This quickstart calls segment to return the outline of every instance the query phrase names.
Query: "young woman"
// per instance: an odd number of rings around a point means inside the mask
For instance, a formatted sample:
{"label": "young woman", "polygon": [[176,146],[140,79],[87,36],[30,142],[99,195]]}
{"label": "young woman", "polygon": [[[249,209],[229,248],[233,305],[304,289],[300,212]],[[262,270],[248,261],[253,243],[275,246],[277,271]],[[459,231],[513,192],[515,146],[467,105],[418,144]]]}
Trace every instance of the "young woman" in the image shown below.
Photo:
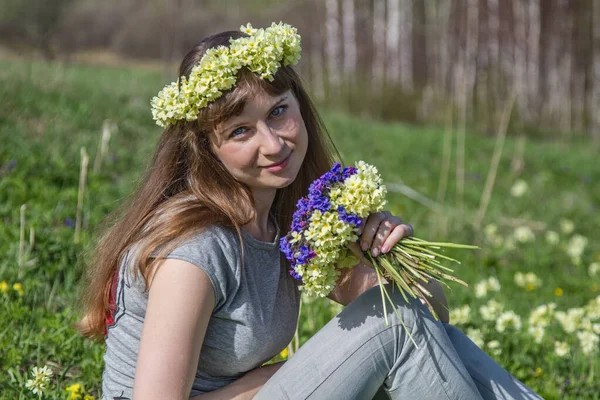
{"label": "young woman", "polygon": [[[390,325],[385,324],[376,276],[365,260],[341,277],[329,298],[347,307],[286,362],[262,366],[291,342],[296,326],[300,300],[298,284],[288,273],[288,264],[278,250],[279,239],[290,225],[297,200],[307,193],[309,184],[330,168],[334,160],[332,144],[314,107],[290,63],[299,58],[299,38],[291,26],[272,26],[276,34],[245,28],[246,32],[228,31],[203,39],[185,56],[179,70],[180,81],[175,92],[167,90],[153,100],[155,120],[165,127],[152,163],[132,201],[99,242],[85,288],[85,316],[78,326],[85,336],[105,339],[103,399],[370,399],[377,395],[413,399],[537,398],[534,393],[496,364],[455,327],[435,320],[419,300],[406,303],[396,292],[392,295],[418,347],[410,340],[395,313],[389,313]],[[369,249],[374,256],[387,251],[404,236],[412,235],[412,228],[386,211],[368,216],[354,253]],[[443,322],[448,322],[446,299],[439,284],[431,284],[436,309]],[[273,59],[285,65],[273,69]]]}

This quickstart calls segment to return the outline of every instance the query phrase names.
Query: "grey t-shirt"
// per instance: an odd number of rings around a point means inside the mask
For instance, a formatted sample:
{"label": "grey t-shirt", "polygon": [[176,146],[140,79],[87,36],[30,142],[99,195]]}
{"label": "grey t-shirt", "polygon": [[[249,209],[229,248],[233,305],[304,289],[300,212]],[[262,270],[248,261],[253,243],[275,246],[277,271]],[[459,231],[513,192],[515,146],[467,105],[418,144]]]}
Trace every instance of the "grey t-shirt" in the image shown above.
{"label": "grey t-shirt", "polygon": [[[284,349],[291,340],[295,331],[299,309],[300,295],[295,280],[280,266],[279,239],[279,228],[275,240],[271,243],[258,240],[242,229],[245,261],[242,271],[239,239],[236,232],[220,226],[213,226],[183,243],[166,257],[187,261],[202,269],[210,279],[214,290],[215,304],[206,332],[190,397],[217,389],[234,381],[248,371],[260,366]],[[104,358],[105,365],[102,384],[103,399],[131,399],[138,350],[144,319],[148,296],[142,279],[134,279],[131,270],[131,251],[121,264],[116,285],[114,323],[108,328]]]}

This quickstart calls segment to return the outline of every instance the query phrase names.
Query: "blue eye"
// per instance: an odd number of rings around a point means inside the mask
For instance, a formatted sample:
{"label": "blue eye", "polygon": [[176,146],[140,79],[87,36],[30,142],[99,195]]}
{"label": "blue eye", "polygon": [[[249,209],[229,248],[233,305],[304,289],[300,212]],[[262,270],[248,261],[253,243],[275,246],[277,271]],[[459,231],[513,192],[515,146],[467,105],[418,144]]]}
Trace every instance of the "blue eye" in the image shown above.
{"label": "blue eye", "polygon": [[[274,109],[271,113],[271,115],[276,117],[282,115],[287,108],[287,105],[283,105]],[[281,110],[280,112],[276,113],[278,111],[276,110]]]}
{"label": "blue eye", "polygon": [[245,128],[241,127],[237,128],[231,133],[231,137],[233,137],[243,133]]}

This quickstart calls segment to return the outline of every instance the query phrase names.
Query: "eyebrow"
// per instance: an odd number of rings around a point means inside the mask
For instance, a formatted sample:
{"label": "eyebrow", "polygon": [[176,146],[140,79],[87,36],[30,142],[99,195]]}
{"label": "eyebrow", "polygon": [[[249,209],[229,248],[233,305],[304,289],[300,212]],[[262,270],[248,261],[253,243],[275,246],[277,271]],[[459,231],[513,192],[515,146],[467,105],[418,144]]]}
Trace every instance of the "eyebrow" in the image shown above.
{"label": "eyebrow", "polygon": [[[232,129],[236,128],[245,124],[245,122],[241,122],[241,123],[234,124],[228,127],[222,129],[220,133],[221,135],[226,134]],[[269,112],[274,108],[286,100],[287,100],[289,95],[285,95],[285,96],[281,98],[271,106],[269,108]]]}

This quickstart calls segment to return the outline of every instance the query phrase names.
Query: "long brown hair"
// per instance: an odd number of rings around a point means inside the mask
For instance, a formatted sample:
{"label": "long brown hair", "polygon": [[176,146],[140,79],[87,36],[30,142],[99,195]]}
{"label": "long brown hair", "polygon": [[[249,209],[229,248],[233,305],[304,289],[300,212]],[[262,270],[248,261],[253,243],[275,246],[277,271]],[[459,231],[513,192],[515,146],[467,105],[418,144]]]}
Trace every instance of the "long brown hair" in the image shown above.
{"label": "long brown hair", "polygon": [[[92,338],[102,338],[105,332],[105,317],[112,311],[109,300],[114,276],[125,253],[135,244],[137,249],[133,270],[143,277],[147,287],[161,259],[180,242],[208,226],[218,223],[236,230],[240,235],[240,227],[255,219],[255,204],[249,188],[235,179],[224,167],[211,150],[210,143],[217,127],[229,118],[242,112],[248,98],[262,89],[274,97],[290,89],[297,99],[308,135],[307,154],[296,178],[292,184],[277,191],[271,210],[283,232],[289,228],[297,200],[307,193],[310,183],[330,168],[335,158],[340,157],[298,75],[291,66],[279,68],[272,83],[262,79],[257,75],[243,68],[239,72],[236,86],[201,110],[196,121],[182,121],[167,127],[161,137],[152,161],[140,185],[129,202],[105,221],[104,233],[100,236],[86,273],[82,299],[84,317],[75,325],[82,335]],[[188,77],[193,67],[198,64],[207,49],[221,45],[228,46],[230,38],[239,38],[247,35],[237,31],[227,31],[209,37],[196,44],[184,58],[180,66],[179,75]],[[282,267],[287,268],[286,260],[282,258]],[[159,248],[158,257],[151,257]]]}

